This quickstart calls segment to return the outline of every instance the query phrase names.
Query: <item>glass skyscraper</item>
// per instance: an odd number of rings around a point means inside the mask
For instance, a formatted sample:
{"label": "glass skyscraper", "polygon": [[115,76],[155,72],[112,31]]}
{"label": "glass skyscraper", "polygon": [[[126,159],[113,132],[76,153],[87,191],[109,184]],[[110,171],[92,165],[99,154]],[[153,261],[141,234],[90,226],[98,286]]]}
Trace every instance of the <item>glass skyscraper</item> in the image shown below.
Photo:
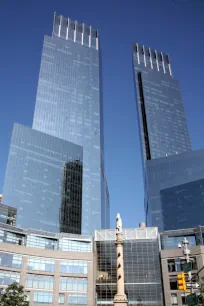
{"label": "glass skyscraper", "polygon": [[201,217],[204,212],[204,194],[201,187],[202,183],[200,180],[204,179],[204,150],[192,151],[191,144],[178,80],[173,79],[172,71],[169,56],[161,52],[147,48],[138,44],[133,44],[133,64],[136,94],[138,118],[142,153],[143,165],[146,221],[148,226],[158,226],[160,230],[176,229],[201,225],[203,222]]}
{"label": "glass skyscraper", "polygon": [[[83,151],[83,160],[79,159],[81,164],[78,175],[82,174],[82,181],[78,180],[79,184],[77,188],[71,188],[72,192],[80,194],[80,185],[82,185],[82,195],[75,202],[75,208],[71,207],[72,214],[75,219],[80,218],[82,219],[71,226],[81,228],[81,233],[86,234],[93,234],[94,229],[109,228],[109,196],[104,171],[103,123],[103,107],[101,81],[101,67],[99,41],[98,31],[92,27],[55,14],[54,19],[52,36],[45,36],[44,40],[38,85],[35,109],[32,129],[44,134],[69,143],[81,147]],[[69,185],[67,182],[64,183],[58,182],[62,185],[61,190],[62,206],[60,218],[65,221],[67,217],[67,209],[70,205],[69,201],[64,193]],[[9,195],[13,192],[12,187],[7,185],[9,178],[14,170],[6,171],[6,176],[3,194],[3,200],[10,201]],[[68,176],[63,174],[64,169],[70,166],[70,160],[66,159],[62,168],[62,173],[61,180]],[[16,198],[13,196],[11,205],[15,207]],[[36,200],[41,206],[41,194]],[[80,201],[82,201],[82,210],[80,213]],[[66,228],[66,225],[62,222],[60,226]],[[42,215],[42,219],[47,217]],[[75,233],[80,233],[77,229]],[[73,167],[80,166],[75,164]]]}
{"label": "glass skyscraper", "polygon": [[177,154],[191,150],[191,145],[182,99],[178,80],[173,79],[171,66],[169,56],[161,52],[156,51],[137,44],[133,48],[133,61],[137,100],[137,108],[142,147],[142,156],[144,161],[167,156]]}
{"label": "glass skyscraper", "polygon": [[[83,151],[82,147],[55,137],[18,124],[14,124],[4,185],[3,194],[3,199],[4,203],[9,203],[17,209],[17,226],[24,228],[31,228],[45,231],[74,233],[81,232],[81,216],[82,204],[81,200],[82,194],[82,168],[81,163],[83,160]],[[78,170],[74,169],[80,164]]]}

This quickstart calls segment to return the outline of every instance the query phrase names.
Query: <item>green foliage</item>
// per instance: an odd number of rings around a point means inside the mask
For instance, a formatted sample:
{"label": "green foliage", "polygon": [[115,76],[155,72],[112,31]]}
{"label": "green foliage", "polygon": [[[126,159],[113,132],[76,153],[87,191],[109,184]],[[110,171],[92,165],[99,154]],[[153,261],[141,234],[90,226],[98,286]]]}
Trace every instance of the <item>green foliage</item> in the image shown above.
{"label": "green foliage", "polygon": [[198,297],[197,305],[202,306],[204,306],[204,277],[201,278],[200,287],[200,293]]}
{"label": "green foliage", "polygon": [[26,296],[24,293],[24,287],[15,282],[14,282],[6,288],[3,294],[1,295],[0,300],[0,304],[3,306],[29,306],[29,302],[26,301]]}

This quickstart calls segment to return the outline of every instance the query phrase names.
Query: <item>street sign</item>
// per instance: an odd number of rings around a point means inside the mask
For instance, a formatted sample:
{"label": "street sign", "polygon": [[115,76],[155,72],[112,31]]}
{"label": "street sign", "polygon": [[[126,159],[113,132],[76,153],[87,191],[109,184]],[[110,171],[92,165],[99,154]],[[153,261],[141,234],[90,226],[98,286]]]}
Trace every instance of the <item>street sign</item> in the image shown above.
{"label": "street sign", "polygon": [[188,306],[196,306],[197,304],[196,298],[196,294],[191,294],[186,297]]}
{"label": "street sign", "polygon": [[200,284],[196,283],[187,283],[187,287],[190,288],[196,288],[196,289],[200,287]]}
{"label": "street sign", "polygon": [[188,263],[184,263],[184,272],[187,273],[191,271],[192,269],[192,263],[190,262]]}

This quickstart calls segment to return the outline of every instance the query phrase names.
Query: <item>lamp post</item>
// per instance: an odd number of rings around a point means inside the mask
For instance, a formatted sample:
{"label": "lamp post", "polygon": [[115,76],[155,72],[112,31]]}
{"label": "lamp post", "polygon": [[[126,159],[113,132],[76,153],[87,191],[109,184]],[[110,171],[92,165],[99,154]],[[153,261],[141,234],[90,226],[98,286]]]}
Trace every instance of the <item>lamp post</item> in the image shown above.
{"label": "lamp post", "polygon": [[[189,248],[188,247],[189,243],[186,237],[184,237],[183,242],[182,240],[181,244],[178,245],[179,248],[183,247],[183,253],[187,264],[191,263],[190,262],[190,255],[191,253]],[[191,268],[190,269],[188,272],[186,271],[188,274],[188,281],[192,282],[191,281],[192,277]],[[191,293],[193,293],[193,288],[191,285],[190,291],[191,289]],[[189,269],[188,265],[187,268]]]}

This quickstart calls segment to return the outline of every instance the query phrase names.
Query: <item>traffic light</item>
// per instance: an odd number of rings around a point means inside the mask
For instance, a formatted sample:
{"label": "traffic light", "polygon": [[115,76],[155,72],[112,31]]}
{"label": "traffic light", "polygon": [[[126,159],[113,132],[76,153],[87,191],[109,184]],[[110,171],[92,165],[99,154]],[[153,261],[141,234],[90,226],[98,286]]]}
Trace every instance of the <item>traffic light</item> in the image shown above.
{"label": "traffic light", "polygon": [[182,274],[178,274],[177,277],[178,290],[186,291],[186,284],[185,275],[183,271]]}

